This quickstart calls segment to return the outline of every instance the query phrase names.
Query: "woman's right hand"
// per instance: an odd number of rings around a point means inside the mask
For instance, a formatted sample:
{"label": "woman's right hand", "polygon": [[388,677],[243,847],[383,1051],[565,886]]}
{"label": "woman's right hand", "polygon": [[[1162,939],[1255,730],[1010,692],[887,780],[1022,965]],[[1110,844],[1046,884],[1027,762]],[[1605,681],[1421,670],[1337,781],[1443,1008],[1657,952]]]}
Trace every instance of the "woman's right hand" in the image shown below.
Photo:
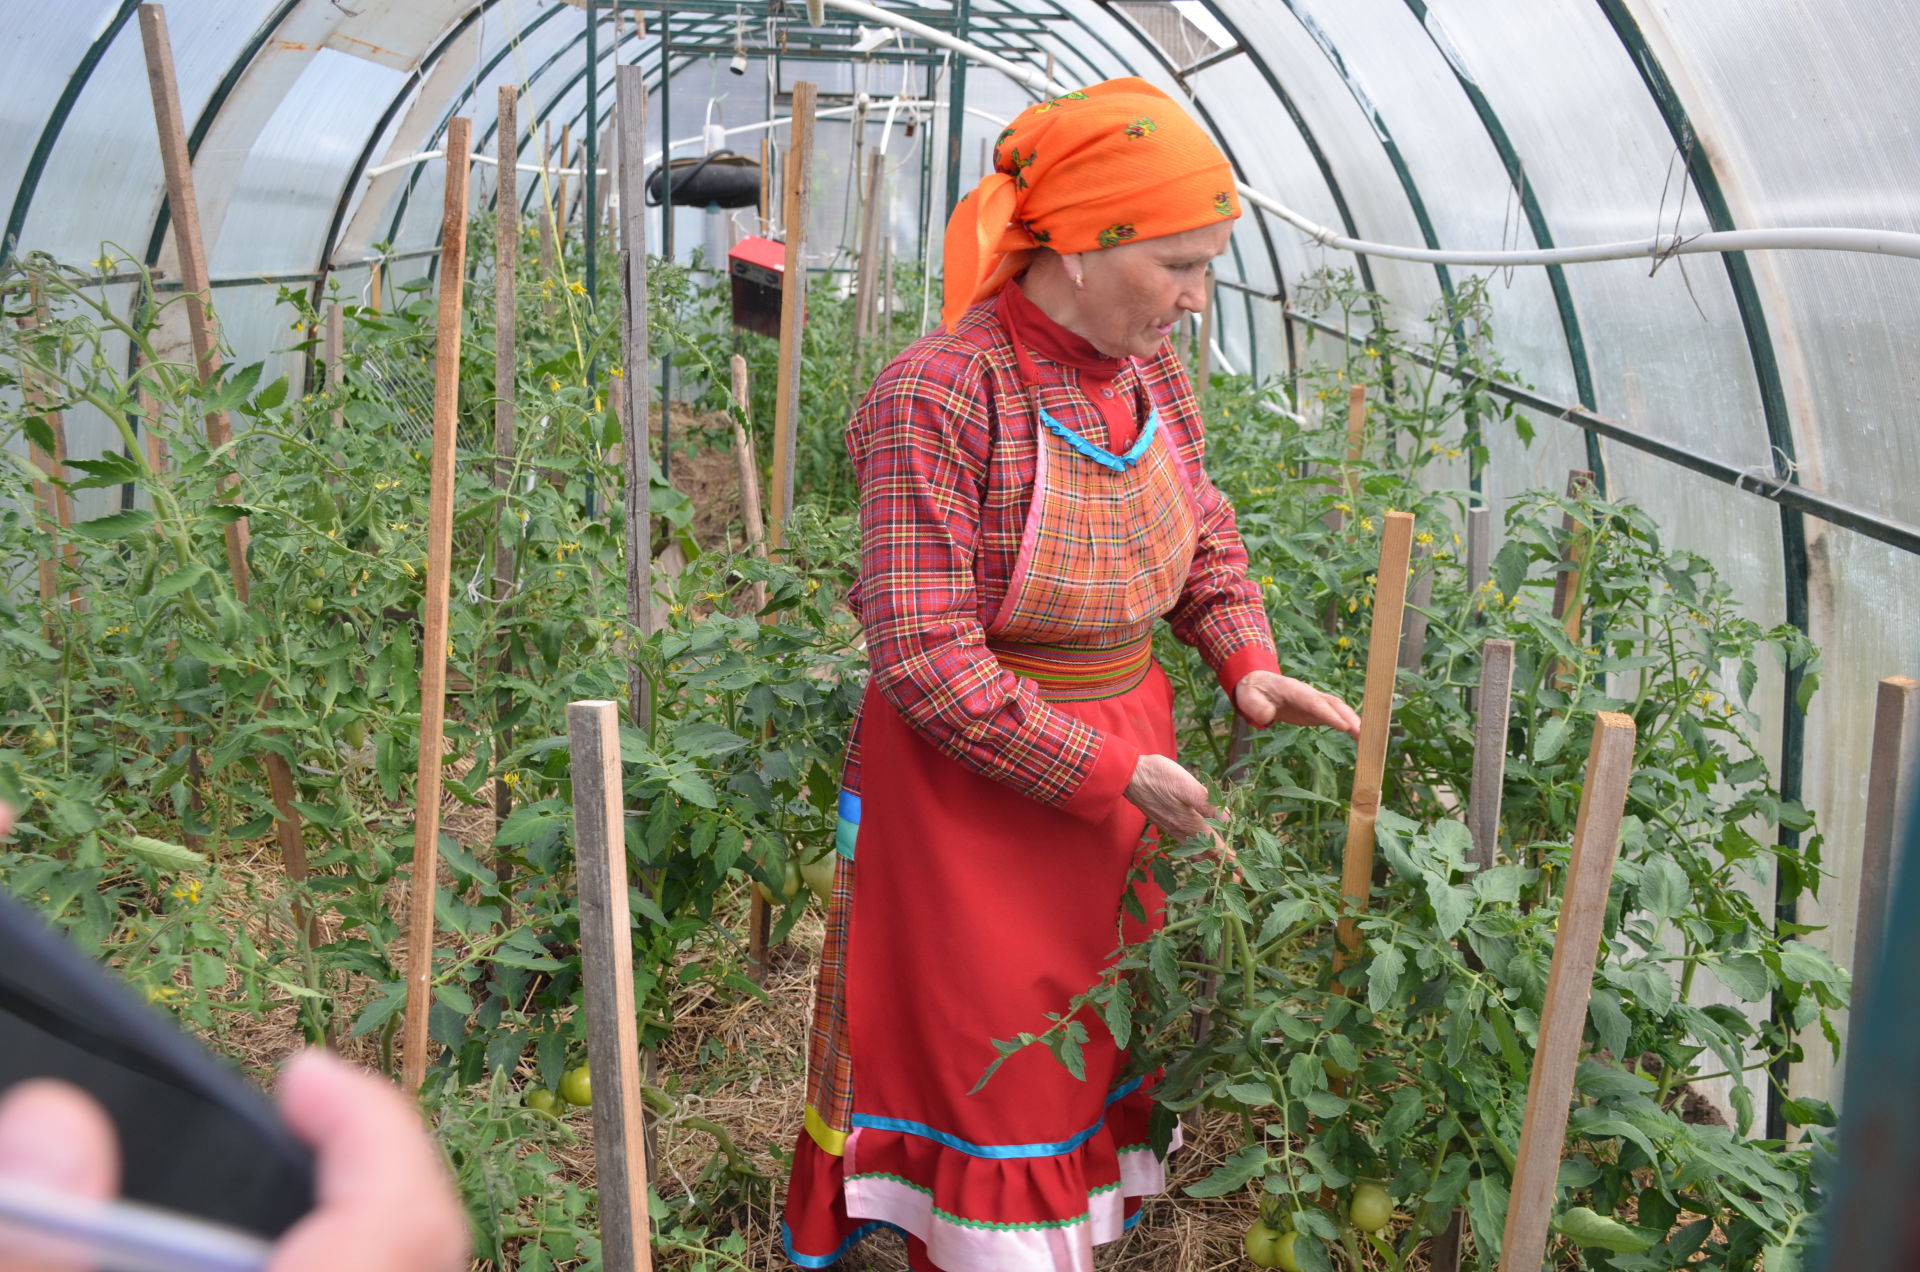
{"label": "woman's right hand", "polygon": [[1174,760],[1158,754],[1142,754],[1124,794],[1126,798],[1137,807],[1169,843],[1182,842],[1202,832],[1208,819],[1222,818],[1222,812],[1211,803],[1207,787]]}

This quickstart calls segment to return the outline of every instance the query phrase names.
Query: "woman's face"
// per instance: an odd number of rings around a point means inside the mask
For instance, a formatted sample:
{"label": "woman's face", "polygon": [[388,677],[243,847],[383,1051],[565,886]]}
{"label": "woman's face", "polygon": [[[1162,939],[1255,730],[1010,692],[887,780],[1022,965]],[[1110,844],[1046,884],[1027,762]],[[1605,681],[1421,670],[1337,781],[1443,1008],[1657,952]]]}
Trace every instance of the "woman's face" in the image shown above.
{"label": "woman's face", "polygon": [[1224,221],[1188,231],[1062,258],[1070,274],[1081,272],[1085,284],[1074,296],[1078,331],[1106,356],[1150,357],[1156,355],[1174,326],[1189,313],[1201,313],[1206,305],[1205,276],[1209,263],[1229,247],[1233,223]]}

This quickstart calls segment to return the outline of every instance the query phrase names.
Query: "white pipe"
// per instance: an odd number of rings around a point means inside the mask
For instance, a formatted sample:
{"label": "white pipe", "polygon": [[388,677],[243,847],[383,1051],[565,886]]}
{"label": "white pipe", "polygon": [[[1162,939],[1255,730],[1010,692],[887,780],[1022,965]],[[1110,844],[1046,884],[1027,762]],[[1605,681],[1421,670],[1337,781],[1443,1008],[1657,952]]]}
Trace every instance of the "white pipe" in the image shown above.
{"label": "white pipe", "polygon": [[[1432,264],[1503,266],[1568,264],[1610,260],[1661,259],[1673,255],[1776,249],[1844,251],[1920,258],[1920,234],[1851,228],[1802,227],[1701,233],[1696,235],[1658,235],[1648,240],[1526,251],[1451,251],[1399,246],[1349,238],[1304,216],[1246,184],[1235,183],[1244,197],[1304,232],[1323,246],[1360,254]],[[903,29],[934,45],[958,52],[1036,90],[1057,94],[1068,89],[1032,68],[1019,66],[980,47],[860,0],[823,0],[828,7]]]}
{"label": "white pipe", "polygon": [[1567,264],[1630,259],[1660,259],[1675,255],[1774,249],[1829,250],[1901,256],[1920,259],[1920,234],[1855,228],[1788,228],[1658,235],[1650,239],[1550,249],[1486,251],[1410,248],[1351,238],[1316,223],[1241,182],[1237,186],[1244,197],[1302,231],[1322,246],[1360,254],[1433,264],[1502,266]]}

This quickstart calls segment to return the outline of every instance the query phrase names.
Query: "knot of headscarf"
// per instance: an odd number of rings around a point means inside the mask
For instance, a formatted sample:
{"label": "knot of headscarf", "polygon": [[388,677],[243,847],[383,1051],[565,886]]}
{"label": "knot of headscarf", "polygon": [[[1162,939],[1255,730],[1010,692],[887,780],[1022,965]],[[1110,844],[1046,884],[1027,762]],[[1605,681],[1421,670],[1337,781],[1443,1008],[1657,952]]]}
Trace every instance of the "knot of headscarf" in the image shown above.
{"label": "knot of headscarf", "polygon": [[1078,253],[1178,233],[1241,215],[1230,163],[1200,127],[1171,97],[1143,79],[1129,77],[1106,81],[1028,107],[997,137],[993,169],[955,209],[945,232],[943,322],[950,327],[969,306],[995,294],[1043,245],[1061,253]]}

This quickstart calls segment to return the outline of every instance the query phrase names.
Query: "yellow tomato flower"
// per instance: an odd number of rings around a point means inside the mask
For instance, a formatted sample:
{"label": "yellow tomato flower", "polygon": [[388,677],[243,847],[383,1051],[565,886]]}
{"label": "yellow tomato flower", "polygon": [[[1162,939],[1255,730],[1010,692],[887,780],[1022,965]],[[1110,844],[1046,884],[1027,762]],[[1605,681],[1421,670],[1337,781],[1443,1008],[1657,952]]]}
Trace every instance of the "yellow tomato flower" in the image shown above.
{"label": "yellow tomato flower", "polygon": [[584,295],[586,289],[582,283],[576,281],[569,284],[569,290],[576,295]]}

